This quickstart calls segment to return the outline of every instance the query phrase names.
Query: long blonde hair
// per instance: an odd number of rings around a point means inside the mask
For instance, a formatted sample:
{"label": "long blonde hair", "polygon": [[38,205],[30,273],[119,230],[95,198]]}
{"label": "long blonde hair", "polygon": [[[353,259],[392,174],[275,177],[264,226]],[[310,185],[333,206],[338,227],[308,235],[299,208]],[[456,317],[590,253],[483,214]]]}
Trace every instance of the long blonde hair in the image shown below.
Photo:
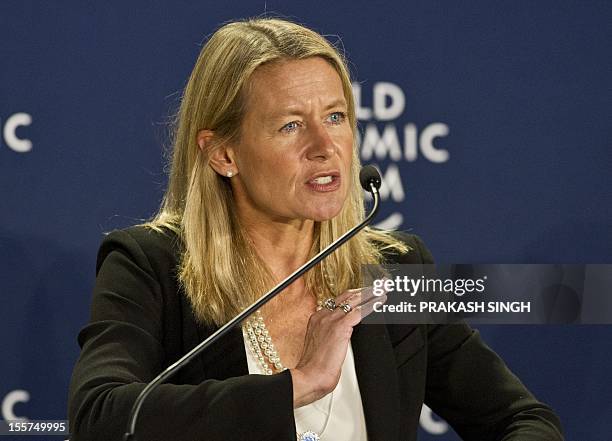
{"label": "long blonde hair", "polygon": [[[173,146],[168,187],[158,214],[146,225],[157,230],[170,229],[180,237],[182,244],[179,279],[198,319],[203,323],[220,325],[225,323],[276,283],[267,267],[249,241],[237,218],[229,179],[219,175],[209,166],[210,150],[202,153],[196,142],[198,132],[203,129],[213,130],[219,144],[239,139],[249,78],[259,66],[277,61],[321,57],[334,67],[342,82],[344,95],[348,106],[348,116],[352,129],[356,134],[356,118],[349,72],[344,58],[324,37],[309,29],[289,21],[273,18],[258,18],[226,24],[216,31],[201,50],[184,92],[173,130]],[[408,248],[386,232],[366,229],[326,259],[325,271],[334,281],[335,289],[326,282],[321,264],[305,276],[306,289],[310,292],[328,296],[359,286],[361,282],[361,265],[381,262],[381,249],[390,247],[404,253]],[[316,222],[310,256],[314,255],[364,218],[364,200],[358,177],[360,166],[357,145],[354,141],[351,191],[339,215],[328,221]]]}

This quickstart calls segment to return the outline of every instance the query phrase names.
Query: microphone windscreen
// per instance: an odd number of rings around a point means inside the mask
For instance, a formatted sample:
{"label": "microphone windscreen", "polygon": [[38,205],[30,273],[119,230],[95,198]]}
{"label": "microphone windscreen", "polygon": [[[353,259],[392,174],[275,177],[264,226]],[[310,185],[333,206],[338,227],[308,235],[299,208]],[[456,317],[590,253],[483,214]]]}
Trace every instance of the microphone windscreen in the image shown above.
{"label": "microphone windscreen", "polygon": [[379,189],[381,185],[381,176],[379,172],[373,165],[368,165],[361,168],[359,177],[361,185],[366,191],[370,191],[370,184],[373,184],[376,189]]}

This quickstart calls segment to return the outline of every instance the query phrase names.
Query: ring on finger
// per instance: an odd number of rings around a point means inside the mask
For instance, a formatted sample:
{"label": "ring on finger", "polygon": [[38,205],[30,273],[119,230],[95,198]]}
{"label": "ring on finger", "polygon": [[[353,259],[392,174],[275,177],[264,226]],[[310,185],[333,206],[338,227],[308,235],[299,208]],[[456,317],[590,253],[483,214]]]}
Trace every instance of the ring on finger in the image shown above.
{"label": "ring on finger", "polygon": [[331,311],[334,311],[337,307],[335,300],[336,299],[331,298],[327,298],[323,303],[323,306],[327,309]]}
{"label": "ring on finger", "polygon": [[344,313],[347,314],[350,312],[351,312],[352,308],[350,304],[346,302],[343,302],[337,307],[341,308]]}

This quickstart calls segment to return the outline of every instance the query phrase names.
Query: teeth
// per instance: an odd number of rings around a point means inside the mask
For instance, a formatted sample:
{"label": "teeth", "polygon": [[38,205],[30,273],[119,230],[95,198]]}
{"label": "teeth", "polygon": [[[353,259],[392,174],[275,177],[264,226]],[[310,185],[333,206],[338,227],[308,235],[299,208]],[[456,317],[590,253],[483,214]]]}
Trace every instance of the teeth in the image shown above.
{"label": "teeth", "polygon": [[332,182],[332,177],[330,176],[322,176],[324,177],[319,177],[313,180],[315,183],[320,184],[327,184]]}

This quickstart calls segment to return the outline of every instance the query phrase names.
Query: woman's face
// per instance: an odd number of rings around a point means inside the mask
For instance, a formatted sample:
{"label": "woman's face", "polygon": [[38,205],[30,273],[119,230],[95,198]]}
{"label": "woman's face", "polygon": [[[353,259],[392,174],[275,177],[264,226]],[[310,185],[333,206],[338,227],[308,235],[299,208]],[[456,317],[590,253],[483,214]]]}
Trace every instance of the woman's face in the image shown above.
{"label": "woman's face", "polygon": [[319,56],[307,59],[290,61],[259,67],[252,76],[246,99],[246,110],[239,141],[231,147],[238,172],[231,180],[239,214],[248,221],[269,221],[286,222],[308,219],[318,221],[330,219],[339,213],[348,195],[352,155],[353,135],[347,115],[347,106],[340,77],[332,66]]}

